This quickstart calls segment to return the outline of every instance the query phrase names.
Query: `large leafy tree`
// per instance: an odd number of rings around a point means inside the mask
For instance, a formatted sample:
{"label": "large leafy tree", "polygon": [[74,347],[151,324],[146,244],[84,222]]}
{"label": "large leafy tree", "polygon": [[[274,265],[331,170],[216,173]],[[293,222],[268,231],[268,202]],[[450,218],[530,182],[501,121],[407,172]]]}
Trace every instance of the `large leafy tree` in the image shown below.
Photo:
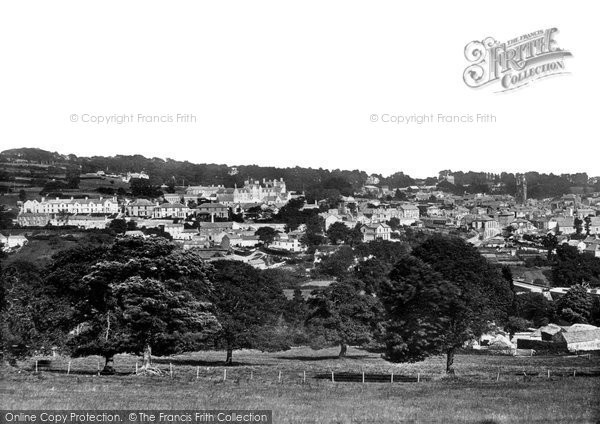
{"label": "large leafy tree", "polygon": [[345,357],[348,345],[368,345],[372,343],[377,329],[377,324],[381,318],[382,306],[378,299],[362,290],[362,283],[357,280],[348,280],[341,282],[335,282],[323,290],[313,292],[313,296],[308,300],[309,314],[306,323],[311,340],[311,347],[320,348],[337,345],[341,346],[339,357]]}
{"label": "large leafy tree", "polygon": [[351,229],[346,226],[343,222],[335,222],[329,226],[326,233],[328,237],[332,244],[337,244],[340,242],[346,243],[350,241],[351,235]]}
{"label": "large leafy tree", "polygon": [[407,244],[381,240],[378,240],[363,244],[357,246],[356,250],[359,261],[354,270],[354,276],[364,283],[365,289],[368,293],[378,294],[383,284],[389,281],[389,275],[395,264],[408,254]]}
{"label": "large leafy tree", "polygon": [[209,298],[215,307],[215,312],[221,326],[220,331],[215,334],[215,341],[216,347],[226,349],[226,364],[232,364],[234,349],[251,348],[268,351],[273,350],[281,350],[289,348],[289,342],[280,328],[282,313],[287,302],[280,287],[271,280],[264,277],[260,271],[247,264],[237,261],[221,260],[211,263],[215,266],[215,271],[211,278],[213,289]]}
{"label": "large leafy tree", "polygon": [[332,277],[343,278],[349,275],[353,266],[356,262],[353,249],[349,246],[346,245],[340,246],[338,250],[322,259],[318,264],[316,268],[317,273]]}
{"label": "large leafy tree", "polygon": [[177,250],[175,245],[162,238],[143,239],[126,237],[119,239],[108,249],[81,248],[66,252],[55,258],[47,280],[57,299],[67,300],[69,313],[62,325],[75,330],[69,344],[74,355],[100,354],[106,358],[105,371],[112,372],[114,355],[121,352],[144,353],[144,369],[151,368],[151,352],[161,355],[196,349],[202,346],[202,341],[220,328],[209,304],[205,301],[210,293],[211,285],[208,279],[210,269],[194,252]]}
{"label": "large leafy tree", "polygon": [[600,286],[600,259],[593,256],[587,253],[580,253],[575,247],[564,244],[557,247],[555,258],[552,268],[552,281],[555,286],[568,287],[579,284],[588,283],[592,286]]}
{"label": "large leafy tree", "polygon": [[592,314],[593,300],[592,295],[588,293],[586,288],[582,285],[575,285],[569,289],[566,294],[556,301],[556,309],[559,318],[569,323],[588,323]]}
{"label": "large leafy tree", "polygon": [[384,336],[385,348],[384,358],[393,362],[412,362],[422,360],[431,355],[443,353],[448,341],[448,334],[452,324],[452,309],[458,301],[458,289],[418,258],[407,256],[396,264],[390,274],[390,278],[381,285],[381,298],[386,310],[386,316]]}
{"label": "large leafy tree", "polygon": [[260,227],[255,233],[256,237],[257,235],[261,241],[266,245],[268,245],[272,243],[278,233],[278,231],[271,227]]}
{"label": "large leafy tree", "polygon": [[540,327],[548,324],[554,320],[555,316],[555,304],[544,297],[543,293],[533,293],[527,292],[516,295],[516,302],[517,306],[516,313],[517,316],[532,322],[535,327]]}
{"label": "large leafy tree", "polygon": [[0,274],[2,297],[2,306],[0,310],[0,348],[5,358],[11,362],[35,352],[49,353],[52,347],[59,344],[63,335],[53,324],[56,320],[56,314],[62,314],[61,309],[56,309],[44,294],[45,290],[41,271],[35,263],[18,260],[7,265]]}
{"label": "large leafy tree", "polygon": [[512,304],[513,294],[509,283],[502,276],[498,268],[490,264],[478,253],[476,249],[459,238],[440,235],[433,235],[413,250],[413,254],[427,264],[458,290],[457,295],[453,297],[451,307],[445,311],[448,322],[444,336],[443,349],[447,356],[447,373],[454,373],[453,365],[455,350],[472,338],[480,336],[491,322],[502,325],[507,321]]}

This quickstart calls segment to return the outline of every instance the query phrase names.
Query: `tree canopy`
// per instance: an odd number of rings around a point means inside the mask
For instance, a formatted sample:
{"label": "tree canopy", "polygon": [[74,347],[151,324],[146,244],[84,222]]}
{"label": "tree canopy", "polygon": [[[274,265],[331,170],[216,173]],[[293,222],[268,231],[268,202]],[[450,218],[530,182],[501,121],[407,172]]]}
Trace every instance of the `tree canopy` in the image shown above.
{"label": "tree canopy", "polygon": [[51,265],[47,283],[57,299],[68,304],[61,323],[64,330],[76,329],[69,343],[73,355],[99,354],[106,358],[105,370],[111,373],[114,354],[125,352],[146,354],[145,366],[150,366],[150,351],[161,355],[199,348],[206,339],[220,328],[207,300],[212,288],[208,276],[210,269],[194,252],[177,250],[175,245],[162,238],[143,239],[126,237],[117,239],[109,249],[79,248],[64,252],[57,256]]}
{"label": "tree canopy", "polygon": [[260,271],[247,264],[237,261],[220,260],[213,263],[215,270],[211,277],[213,288],[209,298],[215,307],[215,312],[221,327],[214,337],[216,347],[225,348],[227,352],[226,363],[231,365],[233,349],[250,348],[265,350],[283,350],[289,347],[289,342],[284,335],[276,331],[281,316],[287,302],[280,287],[264,277]]}
{"label": "tree canopy", "polygon": [[346,280],[342,282],[335,282],[323,290],[313,292],[313,296],[308,301],[309,313],[306,322],[311,341],[311,346],[316,349],[335,345],[341,346],[340,357],[345,356],[348,344],[359,345],[367,345],[373,342],[377,324],[381,318],[382,306],[377,298],[364,292],[359,281],[355,280]]}

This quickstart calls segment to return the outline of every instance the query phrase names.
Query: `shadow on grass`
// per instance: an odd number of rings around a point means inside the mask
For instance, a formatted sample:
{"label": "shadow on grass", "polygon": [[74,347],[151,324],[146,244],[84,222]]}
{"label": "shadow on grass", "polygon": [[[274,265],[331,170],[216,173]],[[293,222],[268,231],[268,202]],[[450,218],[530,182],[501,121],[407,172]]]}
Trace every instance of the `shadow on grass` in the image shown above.
{"label": "shadow on grass", "polygon": [[277,359],[289,360],[308,361],[317,361],[334,360],[338,360],[342,361],[348,359],[371,359],[374,357],[370,355],[348,355],[344,357],[339,357],[338,355],[322,356],[315,356],[299,355],[297,356],[276,356]]}
{"label": "shadow on grass", "polygon": [[214,361],[191,359],[181,359],[175,358],[171,359],[163,358],[153,358],[153,363],[156,364],[168,365],[170,364],[182,366],[188,366],[219,367],[228,366],[228,367],[251,366],[257,365],[257,364],[242,362],[238,362],[234,361],[230,364],[226,365],[225,361]]}
{"label": "shadow on grass", "polygon": [[[71,370],[68,374],[65,369],[40,368],[37,374],[45,373],[59,375],[69,375],[94,376],[98,375],[98,370]],[[126,376],[134,374],[133,372],[115,372],[110,374],[106,374],[100,373],[101,376]],[[28,370],[35,373],[35,368],[31,368]]]}

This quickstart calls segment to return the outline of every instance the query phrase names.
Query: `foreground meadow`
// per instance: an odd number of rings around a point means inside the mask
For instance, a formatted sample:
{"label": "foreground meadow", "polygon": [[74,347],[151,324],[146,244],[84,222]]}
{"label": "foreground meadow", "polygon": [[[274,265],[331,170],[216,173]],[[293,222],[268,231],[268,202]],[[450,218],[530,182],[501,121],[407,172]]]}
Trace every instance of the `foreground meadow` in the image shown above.
{"label": "foreground meadow", "polygon": [[[20,363],[18,368],[4,369],[0,386],[0,409],[273,409],[274,423],[384,423],[401,421],[432,422],[597,422],[600,416],[600,357],[517,357],[458,354],[456,361],[457,376],[451,379],[444,376],[444,358],[438,356],[416,364],[390,364],[373,355],[357,349],[350,349],[348,358],[336,359],[337,349],[315,351],[305,348],[296,348],[286,352],[268,353],[241,351],[234,353],[235,366],[223,367],[224,352],[204,352],[156,359],[156,364],[165,371],[165,376],[153,377],[131,375],[141,358],[123,354],[116,358],[115,365],[119,376],[97,376],[98,357],[76,359],[54,358],[49,368],[34,373],[35,359]],[[359,379],[354,382],[341,382],[334,379],[343,372],[352,372]],[[369,375],[378,375],[380,382],[361,382],[362,371]]]}

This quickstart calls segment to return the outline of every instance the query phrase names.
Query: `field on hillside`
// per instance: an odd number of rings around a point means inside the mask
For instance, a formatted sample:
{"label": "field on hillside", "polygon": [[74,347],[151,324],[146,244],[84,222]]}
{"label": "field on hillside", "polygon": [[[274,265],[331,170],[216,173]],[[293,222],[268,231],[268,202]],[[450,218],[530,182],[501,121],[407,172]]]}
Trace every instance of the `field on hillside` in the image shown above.
{"label": "field on hillside", "polygon": [[[116,356],[115,366],[119,376],[97,376],[97,369],[100,357],[91,357],[78,359],[56,358],[51,361],[50,369],[34,373],[35,359],[20,363],[18,368],[4,369],[0,387],[0,409],[273,409],[274,423],[386,423],[400,420],[462,422],[596,422],[600,415],[600,356],[520,357],[459,354],[455,360],[457,377],[448,379],[444,374],[444,358],[438,356],[416,364],[389,364],[375,355],[351,348],[347,359],[336,359],[337,349],[314,351],[307,348],[295,348],[286,352],[268,353],[247,350],[234,352],[234,366],[223,367],[224,352],[202,352],[166,358],[156,358],[155,363],[164,370],[165,376],[149,377],[132,375],[139,357],[124,355]],[[369,376],[378,375],[380,381],[362,383],[360,377],[363,371]],[[354,372],[355,382],[339,382],[343,372]]]}

